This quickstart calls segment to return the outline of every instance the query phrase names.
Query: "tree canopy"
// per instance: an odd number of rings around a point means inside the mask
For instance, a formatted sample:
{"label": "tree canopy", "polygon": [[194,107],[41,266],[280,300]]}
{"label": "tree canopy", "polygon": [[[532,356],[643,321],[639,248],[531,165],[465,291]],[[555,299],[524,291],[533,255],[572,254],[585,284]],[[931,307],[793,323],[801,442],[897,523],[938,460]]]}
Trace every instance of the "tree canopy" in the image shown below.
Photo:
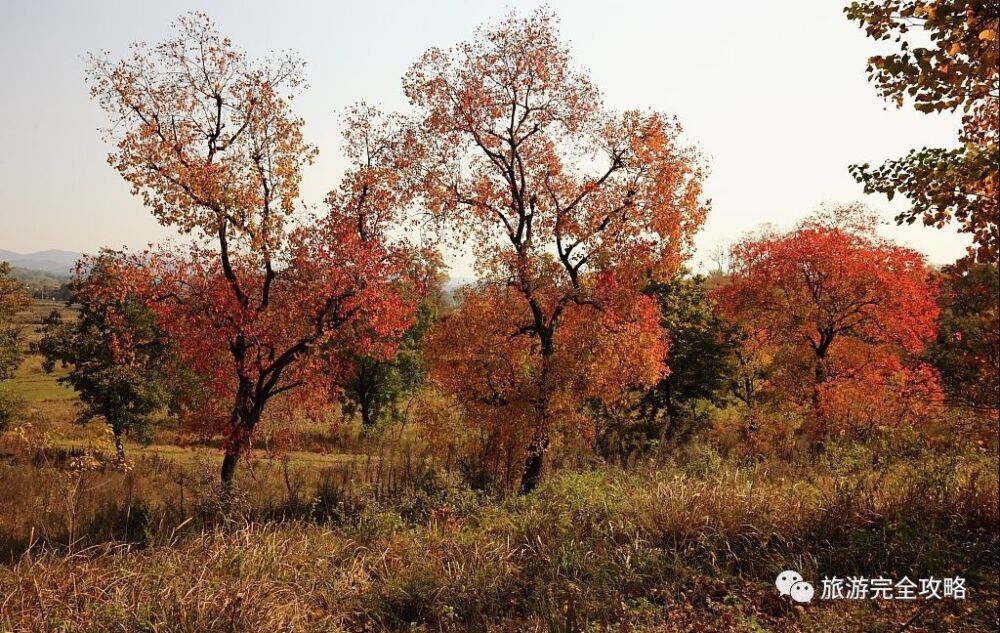
{"label": "tree canopy", "polygon": [[899,45],[896,53],[869,57],[867,71],[882,97],[901,107],[908,101],[921,113],[961,110],[964,118],[957,148],[923,148],[874,168],[866,163],[849,168],[866,193],[885,193],[890,200],[897,193],[907,196],[911,206],[897,217],[898,223],[912,223],[919,219],[925,224],[940,227],[956,220],[960,231],[970,234],[974,244],[969,251],[970,261],[997,263],[1000,246],[1000,183],[998,179],[1000,119],[1000,5],[993,0],[873,0],[853,3],[845,9],[848,19],[857,22],[870,38]]}
{"label": "tree canopy", "polygon": [[[645,310],[642,292],[648,279],[670,279],[690,251],[692,236],[704,219],[707,207],[700,194],[704,170],[697,152],[683,142],[679,123],[662,113],[636,110],[615,113],[603,107],[601,94],[586,74],[573,66],[568,48],[559,40],[554,16],[543,9],[525,18],[513,15],[476,33],[475,38],[446,51],[432,47],[404,76],[404,89],[415,111],[414,157],[410,174],[430,217],[460,241],[470,240],[485,287],[461,318],[489,319],[495,341],[506,340],[512,354],[524,354],[534,386],[510,385],[529,398],[533,431],[521,489],[528,492],[537,481],[551,426],[559,417],[557,401],[572,390],[558,361],[596,343],[571,344],[586,332],[613,341],[626,323],[649,325],[641,336],[657,337],[658,323],[638,317]],[[655,381],[661,359],[651,357],[648,378]],[[497,302],[492,309],[481,302]]]}

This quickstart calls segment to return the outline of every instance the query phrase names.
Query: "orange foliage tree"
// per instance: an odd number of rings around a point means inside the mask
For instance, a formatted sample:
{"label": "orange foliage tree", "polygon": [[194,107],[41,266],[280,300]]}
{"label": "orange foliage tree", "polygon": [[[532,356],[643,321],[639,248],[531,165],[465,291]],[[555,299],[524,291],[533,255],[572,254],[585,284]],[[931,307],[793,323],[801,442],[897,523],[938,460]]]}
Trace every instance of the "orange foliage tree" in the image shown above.
{"label": "orange foliage tree", "polygon": [[897,47],[896,51],[869,57],[867,71],[869,78],[883,98],[901,108],[907,102],[922,113],[961,110],[964,114],[956,148],[915,148],[905,156],[874,167],[868,164],[850,166],[851,174],[863,185],[866,193],[884,193],[891,200],[896,193],[906,196],[910,206],[896,217],[897,223],[921,221],[926,225],[940,227],[955,221],[960,232],[971,234],[973,243],[962,263],[997,263],[1000,253],[1000,178],[997,167],[1000,155],[1000,4],[992,0],[857,0],[844,9],[846,15],[875,40]]}
{"label": "orange foliage tree", "polygon": [[[701,200],[702,167],[696,152],[681,143],[679,125],[672,119],[652,111],[611,112],[602,107],[601,96],[585,74],[572,68],[567,48],[559,41],[550,13],[541,10],[526,18],[511,16],[451,50],[429,49],[405,76],[403,89],[417,111],[411,173],[429,214],[461,240],[472,242],[484,291],[454,318],[490,322],[469,332],[493,341],[489,353],[518,355],[527,366],[514,370],[531,377],[532,385],[498,386],[500,396],[515,388],[532,427],[520,489],[528,493],[538,482],[551,426],[570,406],[557,400],[570,394],[570,372],[564,372],[560,355],[581,354],[592,342],[570,347],[589,330],[629,348],[616,328],[642,310],[640,292],[648,280],[672,277],[689,250],[691,238],[704,219],[707,205]],[[492,387],[438,374],[445,383],[490,398]],[[455,352],[467,357],[472,348]]]}
{"label": "orange foliage tree", "polygon": [[[559,428],[586,435],[592,429],[582,404],[599,402],[612,408],[628,406],[635,386],[653,386],[663,375],[663,362],[668,344],[659,324],[656,304],[648,297],[637,297],[632,305],[605,306],[599,314],[584,310],[568,310],[554,334],[552,354],[543,356],[535,339],[518,332],[531,322],[531,312],[516,289],[493,283],[461,294],[461,305],[431,331],[427,345],[431,377],[436,385],[459,400],[464,411],[476,422],[485,444],[503,453],[495,463],[508,464],[516,462],[524,446],[531,443],[539,427],[539,405],[544,401],[546,424],[558,424]],[[494,473],[508,478],[511,473]]]}
{"label": "orange foliage tree", "polygon": [[280,395],[315,407],[329,401],[347,348],[371,355],[389,354],[410,322],[413,304],[402,292],[406,244],[388,239],[387,232],[409,195],[385,176],[399,156],[392,122],[363,107],[349,114],[346,138],[352,164],[340,188],[329,196],[329,213],[295,218],[302,168],[311,163],[317,151],[302,138],[303,121],[293,115],[290,102],[303,85],[302,61],[289,54],[259,63],[249,59],[202,14],[189,14],[176,21],[174,37],[154,46],[134,44],[130,56],[116,62],[103,55],[92,55],[88,75],[93,96],[112,119],[106,134],[117,144],[108,159],[161,222],[195,238],[186,250],[160,248],[142,256],[153,281],[146,295],[186,372],[194,377],[180,400],[182,415],[203,432],[226,436],[221,481],[228,491],[240,456],[246,449],[269,401]]}
{"label": "orange foliage tree", "polygon": [[[935,335],[937,326],[936,283],[930,278],[921,254],[880,238],[875,231],[875,218],[863,207],[857,205],[823,209],[787,233],[746,239],[733,246],[731,281],[716,292],[723,314],[750,331],[759,332],[768,343],[772,363],[782,364],[782,371],[771,372],[794,390],[804,387],[803,399],[810,401],[814,412],[814,438],[822,440],[833,417],[837,402],[844,404],[865,396],[867,402],[895,392],[920,392],[927,401],[941,400],[934,372],[912,360]],[[934,383],[926,387],[901,390],[894,385],[899,382]]]}

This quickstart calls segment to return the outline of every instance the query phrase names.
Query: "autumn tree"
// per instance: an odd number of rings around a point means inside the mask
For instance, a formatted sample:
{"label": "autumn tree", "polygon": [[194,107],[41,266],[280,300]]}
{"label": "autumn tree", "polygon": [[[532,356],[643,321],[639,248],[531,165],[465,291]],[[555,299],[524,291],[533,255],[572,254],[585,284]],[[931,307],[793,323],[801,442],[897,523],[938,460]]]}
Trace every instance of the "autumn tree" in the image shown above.
{"label": "autumn tree", "polygon": [[858,205],[823,209],[787,233],[743,240],[732,248],[733,267],[730,282],[719,289],[717,296],[725,315],[765,342],[774,363],[783,364],[785,376],[807,387],[804,398],[811,403],[814,416],[813,436],[821,440],[827,432],[823,396],[832,385],[895,359],[919,354],[936,333],[936,289],[920,254],[880,238],[875,232],[875,217]]}
{"label": "autumn tree", "polygon": [[559,40],[552,15],[542,10],[524,18],[512,15],[496,25],[479,30],[474,39],[449,50],[431,49],[406,73],[403,89],[417,112],[414,176],[428,212],[462,241],[471,241],[481,277],[511,307],[503,335],[514,345],[528,345],[536,370],[532,410],[533,428],[521,484],[522,493],[536,486],[555,417],[554,399],[561,390],[554,371],[563,326],[572,321],[616,321],[612,313],[633,308],[648,278],[668,279],[679,267],[706,212],[701,196],[702,167],[695,152],[681,142],[680,127],[672,118],[650,111],[611,112],[603,107],[600,92],[584,73],[572,67],[568,50]]}
{"label": "autumn tree", "polygon": [[775,369],[774,358],[774,346],[769,329],[758,322],[744,319],[741,313],[727,309],[723,312],[721,334],[725,348],[729,351],[723,371],[727,394],[745,407],[746,415],[745,434],[748,439],[759,429],[759,407],[770,390]]}
{"label": "autumn tree", "polygon": [[958,148],[924,148],[875,168],[867,164],[851,166],[851,172],[868,193],[881,192],[891,198],[897,193],[907,196],[912,206],[897,217],[899,223],[912,223],[921,218],[924,224],[940,227],[955,219],[961,231],[972,235],[974,244],[969,253],[971,260],[996,263],[1000,246],[1000,180],[998,176],[1000,121],[1000,70],[1000,23],[1000,4],[992,0],[870,0],[854,2],[845,9],[848,19],[857,22],[870,38],[899,45],[896,53],[869,57],[867,72],[882,96],[900,108],[909,100],[917,110],[927,113],[962,110],[963,119]]}
{"label": "autumn tree", "polygon": [[44,322],[38,347],[45,359],[42,367],[49,373],[58,365],[69,368],[69,373],[57,380],[73,387],[84,405],[76,420],[82,424],[101,418],[111,430],[119,460],[125,459],[123,440],[128,436],[147,442],[151,434],[151,418],[167,406],[170,394],[167,367],[170,363],[171,355],[156,321],[156,315],[146,304],[147,297],[139,289],[150,287],[148,278],[144,283],[121,283],[124,278],[147,275],[142,261],[121,252],[103,251],[100,255],[79,261],[71,285],[70,303],[80,307],[76,320],[65,321],[56,310]]}
{"label": "autumn tree", "polygon": [[[634,406],[636,394],[650,387],[662,376],[667,343],[659,322],[655,301],[641,294],[633,302],[596,313],[580,310],[566,310],[555,333],[552,354],[542,355],[536,339],[518,332],[519,324],[530,323],[532,312],[519,291],[509,285],[484,282],[461,292],[457,308],[429,331],[426,352],[429,376],[434,385],[457,400],[477,434],[482,434],[485,451],[481,459],[506,464],[517,462],[539,434],[539,402],[545,402],[548,426],[543,427],[547,433],[557,428],[571,435],[593,439],[592,409],[595,405],[607,410],[623,410]],[[536,482],[526,481],[522,470],[519,491],[528,492]],[[614,306],[606,292],[598,289],[594,298]]]}
{"label": "autumn tree", "polygon": [[133,44],[130,56],[114,62],[105,55],[92,55],[88,73],[92,95],[111,118],[106,134],[116,145],[108,159],[161,222],[193,237],[187,250],[157,248],[145,256],[154,282],[148,303],[180,363],[199,378],[179,404],[181,413],[194,428],[226,437],[221,477],[224,490],[229,490],[240,455],[247,449],[269,402],[276,398],[293,399],[302,406],[319,407],[332,400],[345,346],[375,355],[391,353],[399,336],[409,325],[412,306],[398,293],[402,244],[386,236],[408,194],[388,178],[400,153],[398,145],[385,140],[393,123],[369,108],[357,108],[347,116],[346,146],[351,165],[339,189],[330,194],[327,214],[296,215],[302,171],[317,153],[302,137],[303,121],[291,112],[292,99],[304,87],[301,60],[285,53],[266,60],[252,60],[218,32],[206,15],[184,15],[174,24],[174,36],[154,46]]}
{"label": "autumn tree", "polygon": [[694,433],[706,418],[698,413],[698,404],[719,403],[724,399],[729,349],[723,331],[723,324],[708,290],[706,277],[693,275],[685,269],[669,280],[650,283],[645,292],[656,307],[659,324],[669,340],[669,353],[661,359],[662,375],[652,386],[637,388],[632,399],[612,401],[609,406],[599,401],[590,403],[595,423],[595,443],[604,458],[615,458],[624,463],[664,442],[682,440]]}

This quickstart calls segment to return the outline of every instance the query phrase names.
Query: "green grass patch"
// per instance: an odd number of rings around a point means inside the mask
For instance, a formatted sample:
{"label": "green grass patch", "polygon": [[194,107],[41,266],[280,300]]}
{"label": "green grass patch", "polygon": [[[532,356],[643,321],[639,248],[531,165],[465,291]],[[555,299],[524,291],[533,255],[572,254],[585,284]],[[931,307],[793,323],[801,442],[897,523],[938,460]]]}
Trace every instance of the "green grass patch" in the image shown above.
{"label": "green grass patch", "polygon": [[5,388],[20,396],[30,403],[54,400],[71,400],[76,398],[76,391],[68,386],[58,382],[59,378],[66,375],[66,371],[58,368],[51,373],[47,373],[42,369],[40,356],[29,356],[16,371],[12,379],[4,383]]}

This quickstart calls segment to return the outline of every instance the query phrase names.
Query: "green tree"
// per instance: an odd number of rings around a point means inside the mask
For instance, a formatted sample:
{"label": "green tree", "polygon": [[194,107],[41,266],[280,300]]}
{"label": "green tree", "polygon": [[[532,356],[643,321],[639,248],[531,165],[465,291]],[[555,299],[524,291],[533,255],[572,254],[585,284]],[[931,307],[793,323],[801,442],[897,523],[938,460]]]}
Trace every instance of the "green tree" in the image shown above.
{"label": "green tree", "polygon": [[124,459],[123,438],[128,435],[141,441],[149,441],[152,416],[165,407],[169,400],[168,378],[165,370],[169,357],[153,313],[138,295],[116,289],[122,261],[106,252],[95,259],[87,271],[78,273],[72,284],[71,302],[80,305],[79,317],[74,321],[64,321],[56,310],[45,319],[41,332],[43,337],[37,347],[45,357],[43,368],[51,373],[57,363],[72,369],[58,381],[71,385],[77,391],[84,407],[76,420],[82,424],[98,418],[103,419],[113,433],[119,458]]}
{"label": "green tree", "polygon": [[695,402],[702,400],[714,401],[718,398],[725,379],[724,369],[728,355],[728,348],[721,334],[723,327],[714,305],[706,290],[706,278],[701,275],[689,276],[684,273],[665,283],[652,284],[649,291],[657,300],[661,315],[661,324],[671,340],[667,362],[670,372],[646,394],[643,404],[652,411],[665,411],[671,422],[666,433],[672,433],[679,418],[690,413]]}
{"label": "green tree", "polygon": [[974,244],[969,253],[969,261],[997,262],[1000,237],[998,226],[998,126],[1000,87],[998,69],[998,20],[1000,5],[994,0],[873,0],[853,3],[844,10],[850,20],[858,22],[870,38],[898,43],[898,52],[870,57],[867,72],[882,97],[900,107],[909,99],[917,110],[928,113],[961,109],[964,114],[958,148],[923,148],[874,168],[868,164],[850,166],[851,172],[867,193],[884,193],[890,200],[896,193],[907,196],[912,206],[896,218],[899,224],[922,220],[925,225],[943,226],[955,219],[961,231],[972,235]]}
{"label": "green tree", "polygon": [[[30,303],[29,297],[22,284],[12,277],[9,263],[0,261],[0,381],[9,379],[22,360],[21,332],[19,327],[10,322],[13,315],[27,307]],[[4,429],[23,412],[23,402],[16,395],[5,390],[0,390],[0,432]]]}
{"label": "green tree", "polygon": [[423,304],[418,307],[415,324],[405,333],[394,356],[386,360],[364,355],[358,355],[352,359],[352,369],[342,388],[341,402],[345,415],[360,414],[363,429],[367,432],[377,427],[387,413],[395,420],[400,417],[399,404],[403,399],[415,392],[423,380],[424,371],[420,348],[425,333],[433,320],[433,312],[429,306]]}
{"label": "green tree", "polygon": [[413,323],[404,334],[394,355],[387,359],[357,353],[350,359],[351,369],[342,387],[340,400],[345,415],[360,415],[363,431],[372,431],[389,414],[392,419],[399,419],[402,414],[398,405],[406,398],[413,395],[424,381],[425,371],[422,353],[423,342],[428,329],[439,317],[445,305],[443,262],[437,253],[425,252],[412,256],[408,278],[412,287],[405,289],[419,299]]}
{"label": "green tree", "polygon": [[987,411],[1000,409],[1000,307],[997,302],[1000,291],[997,265],[978,264],[966,267],[946,267],[941,274],[941,293],[938,300],[940,308],[940,327],[938,336],[928,353],[929,358],[939,371],[948,397],[954,402],[974,409]]}
{"label": "green tree", "polygon": [[676,440],[695,430],[698,425],[697,402],[718,402],[724,392],[730,348],[723,336],[723,324],[707,291],[705,276],[683,272],[668,281],[650,283],[646,292],[656,300],[660,316],[660,324],[670,340],[668,356],[664,361],[667,367],[667,375],[650,388],[638,391],[634,406],[626,411],[618,407],[607,407],[596,401],[589,402],[596,429],[597,450],[605,459],[613,458],[625,463],[633,456],[642,453],[661,440]]}

